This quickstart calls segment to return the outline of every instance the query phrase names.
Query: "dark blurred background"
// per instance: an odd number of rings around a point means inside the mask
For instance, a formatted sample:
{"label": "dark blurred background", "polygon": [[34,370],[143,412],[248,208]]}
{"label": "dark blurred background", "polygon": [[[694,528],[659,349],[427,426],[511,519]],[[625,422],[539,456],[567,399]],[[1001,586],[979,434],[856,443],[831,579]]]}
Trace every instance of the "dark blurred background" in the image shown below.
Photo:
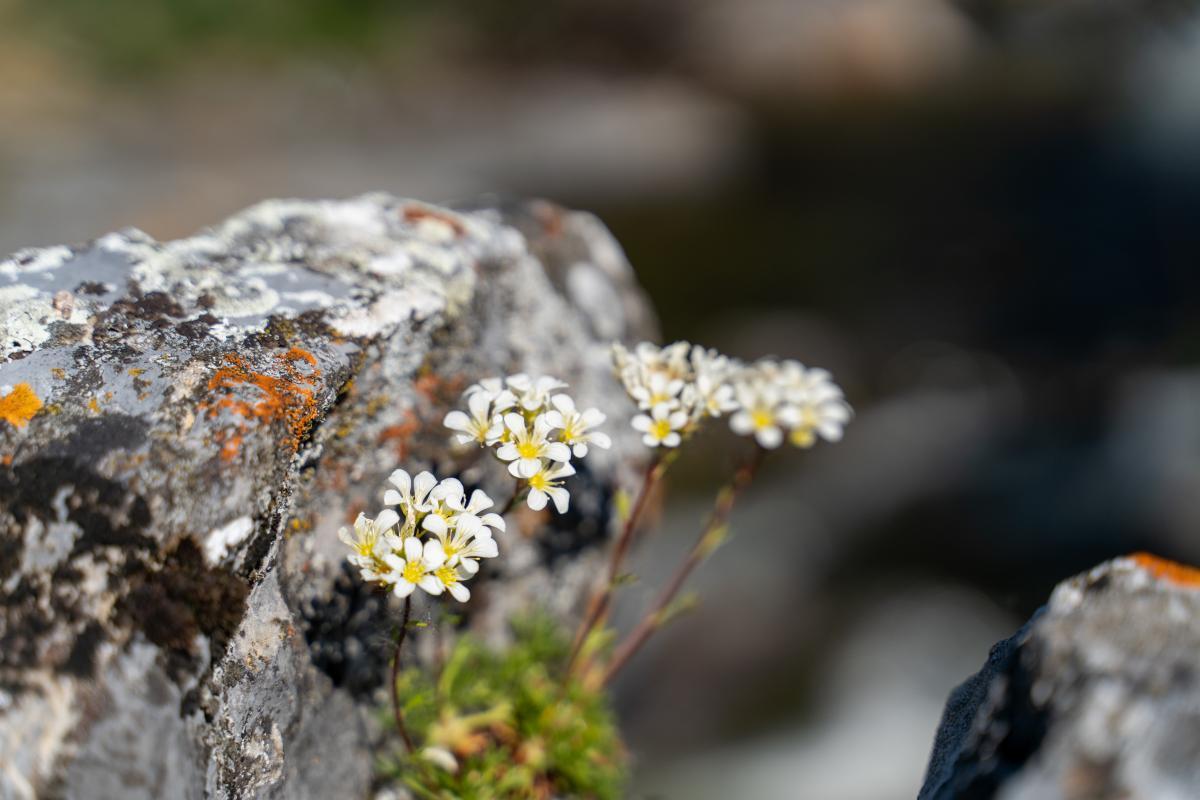
{"label": "dark blurred background", "polygon": [[[346,196],[377,189],[434,201],[468,201],[483,193],[538,195],[597,212],[620,239],[660,312],[665,339],[691,338],[748,358],[769,352],[832,368],[859,413],[843,445],[777,455],[735,518],[736,537],[697,577],[704,604],[649,647],[618,684],[617,700],[637,761],[637,797],[892,800],[915,795],[944,695],[1045,599],[1055,582],[1106,558],[1138,549],[1200,562],[1200,338],[1195,260],[1200,251],[1200,14],[1178,0],[575,0],[570,2],[430,0],[0,0],[0,250],[86,239],[131,224],[161,238],[181,236],[268,196]],[[714,431],[674,473],[660,535],[647,542],[617,619],[625,623],[697,527],[738,443]]]}

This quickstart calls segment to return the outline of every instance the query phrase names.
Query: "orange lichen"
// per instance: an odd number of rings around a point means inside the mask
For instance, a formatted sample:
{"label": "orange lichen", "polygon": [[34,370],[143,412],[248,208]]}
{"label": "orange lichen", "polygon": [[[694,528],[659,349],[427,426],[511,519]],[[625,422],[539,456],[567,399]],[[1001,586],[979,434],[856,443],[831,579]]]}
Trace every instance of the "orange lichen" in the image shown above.
{"label": "orange lichen", "polygon": [[87,405],[88,409],[95,414],[99,414],[101,411],[97,398],[93,396],[89,401]]}
{"label": "orange lichen", "polygon": [[466,381],[465,377],[461,375],[454,375],[444,378],[431,371],[424,371],[418,375],[414,382],[414,390],[432,405],[439,406],[450,404],[457,400],[465,387]]}
{"label": "orange lichen", "polygon": [[394,440],[397,457],[402,460],[406,458],[411,438],[422,427],[415,413],[411,410],[406,410],[404,414],[405,418],[403,422],[383,429],[377,437],[377,444],[381,445]]}
{"label": "orange lichen", "polygon": [[1200,569],[1185,565],[1143,552],[1133,554],[1129,557],[1135,564],[1158,579],[1178,585],[1193,588],[1200,588]]}
{"label": "orange lichen", "polygon": [[[315,392],[320,374],[315,357],[307,351],[294,347],[275,357],[274,375],[252,370],[246,358],[236,353],[226,354],[224,365],[215,372],[208,382],[208,389],[224,394],[215,401],[203,403],[202,408],[211,418],[224,409],[239,419],[235,427],[219,433],[216,440],[221,444],[220,456],[228,462],[236,457],[252,422],[263,424],[283,423],[286,431],[282,444],[293,455],[319,412]],[[254,390],[253,400],[237,399],[244,386]]]}
{"label": "orange lichen", "polygon": [[402,210],[402,217],[406,222],[415,223],[428,219],[443,223],[451,228],[456,236],[460,237],[466,234],[466,228],[460,220],[451,215],[427,207],[416,205],[407,205]]}
{"label": "orange lichen", "polygon": [[42,408],[43,404],[28,383],[21,382],[15,385],[9,393],[0,398],[0,418],[18,428],[24,427],[35,414]]}

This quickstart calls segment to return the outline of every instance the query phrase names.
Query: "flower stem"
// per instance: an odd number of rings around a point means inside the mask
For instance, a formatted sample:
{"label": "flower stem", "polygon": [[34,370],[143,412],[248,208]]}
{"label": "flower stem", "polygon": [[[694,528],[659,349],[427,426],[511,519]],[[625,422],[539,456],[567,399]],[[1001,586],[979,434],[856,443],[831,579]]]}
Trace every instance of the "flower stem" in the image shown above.
{"label": "flower stem", "polygon": [[514,492],[504,507],[500,510],[499,514],[502,518],[508,515],[521,500],[527,496],[529,490],[529,486],[524,480],[518,479]]}
{"label": "flower stem", "polygon": [[405,598],[402,620],[396,638],[391,667],[391,697],[394,720],[407,750],[409,754],[413,754],[415,750],[414,744],[405,724],[400,702],[398,682],[399,677],[401,649],[405,640],[411,611],[411,596]]}
{"label": "flower stem", "polygon": [[666,468],[666,462],[657,455],[648,464],[636,499],[612,550],[604,583],[595,589],[589,599],[586,613],[576,632],[564,674],[571,676],[584,643],[608,610],[620,569],[634,538],[640,517],[653,488],[661,478]]}
{"label": "flower stem", "polygon": [[719,492],[712,512],[694,545],[669,582],[660,593],[650,609],[622,644],[618,647],[603,674],[601,685],[607,684],[624,666],[662,624],[667,610],[694,569],[707,558],[720,542],[729,517],[738,496],[752,481],[760,466],[767,451],[761,447],[756,447],[753,455],[739,467],[730,483]]}

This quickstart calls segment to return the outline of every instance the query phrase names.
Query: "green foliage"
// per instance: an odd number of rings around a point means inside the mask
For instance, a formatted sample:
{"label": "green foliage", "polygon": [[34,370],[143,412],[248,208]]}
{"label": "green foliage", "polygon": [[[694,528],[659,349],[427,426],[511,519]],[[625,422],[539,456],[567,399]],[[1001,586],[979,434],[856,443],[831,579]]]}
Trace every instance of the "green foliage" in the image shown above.
{"label": "green foliage", "polygon": [[37,31],[53,36],[63,48],[108,71],[133,75],[171,67],[185,57],[218,48],[231,53],[269,58],[298,51],[327,50],[362,51],[397,46],[397,37],[437,4],[424,0],[271,0],[94,0],[15,0],[14,9]]}
{"label": "green foliage", "polygon": [[[395,749],[380,758],[377,770],[381,781],[402,784],[421,800],[470,800],[566,797],[606,799],[621,797],[625,774],[625,755],[603,691],[572,681],[564,686],[559,676],[570,646],[556,624],[541,615],[514,621],[515,644],[499,653],[470,637],[461,638],[436,679],[414,668],[402,673],[399,686],[407,725],[418,747],[437,747],[453,753],[459,766],[452,772],[422,756],[405,754],[397,736]],[[390,707],[379,710],[385,725],[392,726]]]}

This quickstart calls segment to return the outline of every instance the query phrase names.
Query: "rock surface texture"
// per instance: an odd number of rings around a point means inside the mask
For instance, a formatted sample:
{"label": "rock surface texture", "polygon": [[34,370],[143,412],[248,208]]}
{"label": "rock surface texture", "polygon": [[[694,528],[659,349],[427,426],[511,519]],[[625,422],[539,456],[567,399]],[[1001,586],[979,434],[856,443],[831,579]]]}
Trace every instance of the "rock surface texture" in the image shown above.
{"label": "rock surface texture", "polygon": [[1200,571],[1145,555],[1116,559],[1058,585],[1049,602],[1015,637],[995,645],[984,668],[951,694],[937,737],[920,799],[991,798],[1011,800],[1177,800],[1200,797]]}
{"label": "rock surface texture", "polygon": [[[637,467],[638,442],[620,417],[627,406],[608,368],[608,341],[653,335],[653,320],[619,247],[596,218],[540,203],[447,210],[380,194],[342,202],[269,201],[190,239],[161,244],[136,231],[113,233],[89,245],[22,252],[0,266],[0,798],[362,798],[371,783],[370,710],[381,693],[394,608],[351,575],[334,532],[361,511],[378,511],[384,480],[394,467],[431,468],[507,501],[512,482],[498,465],[474,452],[452,452],[440,420],[470,382],[503,372],[553,373],[569,381],[579,402],[612,410],[613,450],[592,455],[572,483],[572,513],[537,524],[511,525],[490,573],[477,578],[464,625],[503,638],[506,610],[534,601],[566,614],[578,599],[608,524],[609,493]],[[439,606],[425,605],[417,612],[436,622]]]}

